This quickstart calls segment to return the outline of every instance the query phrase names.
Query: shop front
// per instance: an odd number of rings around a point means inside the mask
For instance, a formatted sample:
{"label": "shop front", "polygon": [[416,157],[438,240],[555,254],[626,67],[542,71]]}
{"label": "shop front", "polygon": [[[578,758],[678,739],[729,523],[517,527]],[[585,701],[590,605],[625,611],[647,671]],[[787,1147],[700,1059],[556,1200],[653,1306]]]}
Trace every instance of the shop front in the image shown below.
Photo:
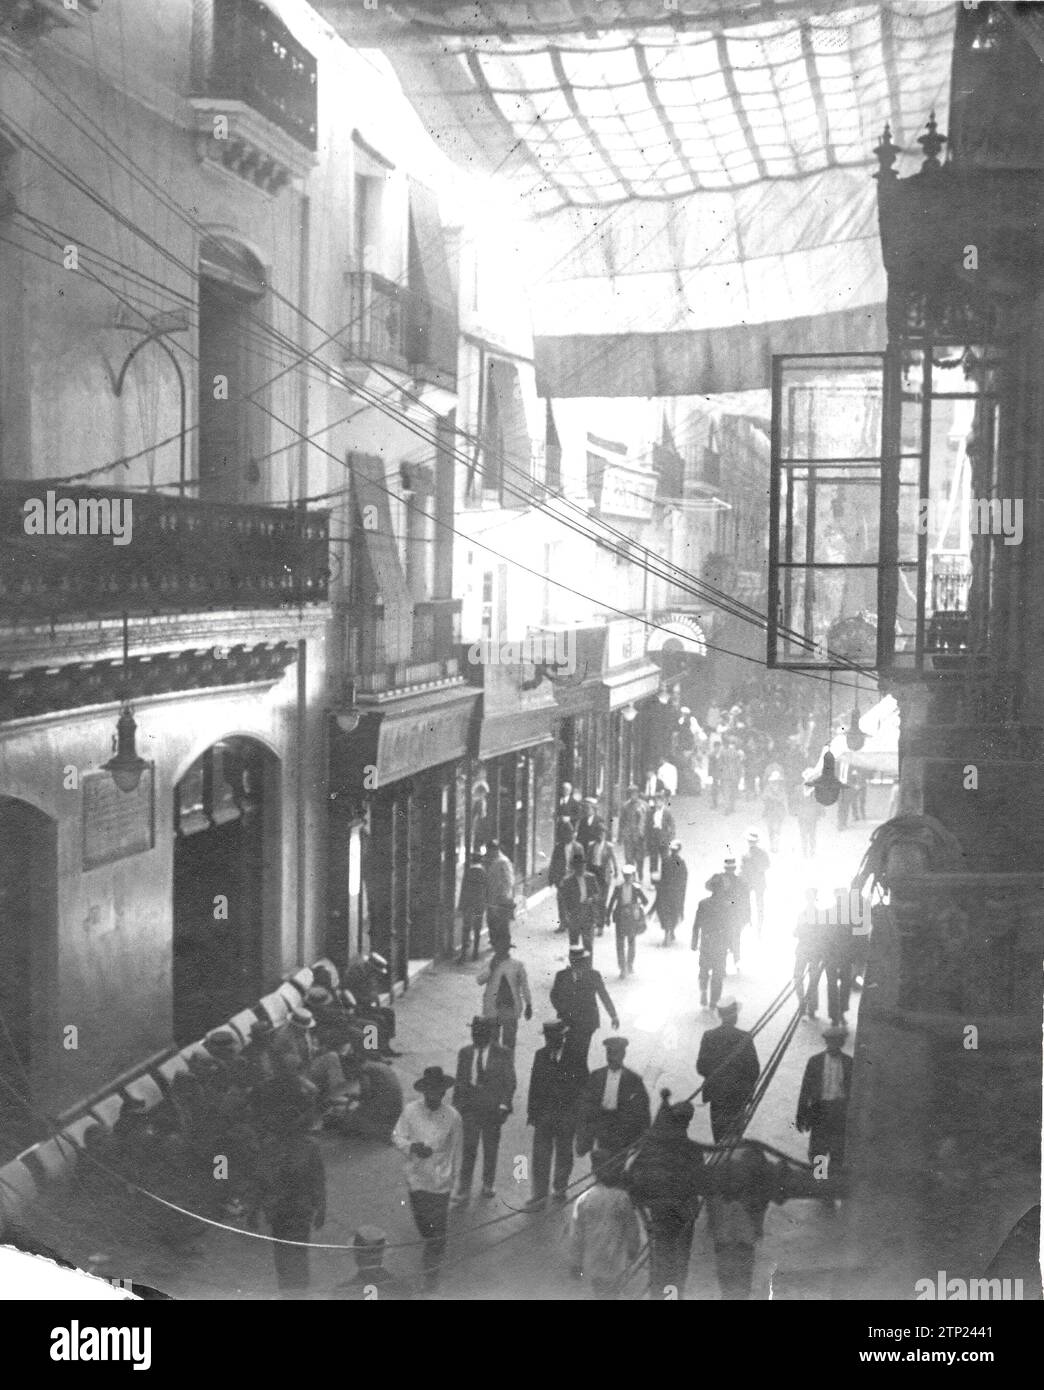
{"label": "shop front", "polygon": [[482,668],[483,698],[481,719],[476,722],[474,749],[469,772],[466,844],[473,850],[483,850],[494,838],[514,864],[517,884],[527,894],[544,885],[553,847],[555,791],[555,756],[551,722],[557,706],[550,680],[540,678],[534,668],[489,665]]}
{"label": "shop front", "polygon": [[650,753],[648,708],[660,685],[660,668],[645,656],[645,624],[639,619],[623,619],[576,632],[576,675],[556,681],[557,714],[555,724],[558,794],[563,783],[569,782],[583,797],[593,797],[612,834],[630,782],[643,783]]}
{"label": "shop front", "polygon": [[406,980],[410,961],[434,959],[451,951],[458,854],[458,789],[467,757],[477,691],[460,684],[451,688],[392,698],[362,712],[355,730],[346,734],[335,720],[331,732],[331,929],[328,947],[336,962],[375,950],[392,962],[395,979]]}

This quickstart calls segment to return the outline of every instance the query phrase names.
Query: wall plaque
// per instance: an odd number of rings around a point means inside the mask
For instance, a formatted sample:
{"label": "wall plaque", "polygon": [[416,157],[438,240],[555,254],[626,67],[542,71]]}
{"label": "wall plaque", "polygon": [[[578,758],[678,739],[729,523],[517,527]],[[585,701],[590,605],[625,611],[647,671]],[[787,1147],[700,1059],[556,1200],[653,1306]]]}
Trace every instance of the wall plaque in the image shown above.
{"label": "wall plaque", "polygon": [[122,792],[108,772],[98,772],[85,775],[81,783],[83,795],[83,869],[89,869],[149,850],[154,846],[154,767],[150,763],[144,770],[138,788],[133,792]]}

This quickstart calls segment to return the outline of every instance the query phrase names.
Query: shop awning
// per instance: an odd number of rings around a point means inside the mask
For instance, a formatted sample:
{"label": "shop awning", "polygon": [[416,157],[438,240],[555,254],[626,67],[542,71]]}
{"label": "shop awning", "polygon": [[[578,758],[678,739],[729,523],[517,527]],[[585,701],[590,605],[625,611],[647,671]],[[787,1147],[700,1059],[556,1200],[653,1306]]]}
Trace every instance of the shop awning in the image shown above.
{"label": "shop awning", "polygon": [[471,725],[479,690],[464,685],[440,691],[428,691],[390,701],[380,709],[367,711],[352,735],[335,735],[342,743],[339,755],[331,759],[333,790],[359,794],[361,788],[374,784],[373,776],[366,777],[366,769],[375,768],[377,788],[463,757],[468,751]]}
{"label": "shop awning", "polygon": [[660,667],[653,663],[644,663],[631,670],[617,671],[606,676],[603,681],[610,711],[620,709],[631,703],[656,693],[662,681],[662,672]]}
{"label": "shop awning", "polygon": [[384,660],[391,663],[409,660],[412,645],[413,605],[401,564],[390,513],[389,490],[399,487],[398,473],[386,476],[386,465],[382,459],[364,454],[351,454],[349,460],[355,503],[355,533],[362,541],[372,577],[374,592],[384,603]]}
{"label": "shop awning", "polygon": [[548,741],[552,738],[552,719],[557,710],[553,686],[549,680],[541,680],[530,689],[523,688],[524,681],[532,681],[537,675],[535,667],[518,667],[487,664],[483,667],[484,689],[477,743],[477,757],[485,759],[516,751]]}

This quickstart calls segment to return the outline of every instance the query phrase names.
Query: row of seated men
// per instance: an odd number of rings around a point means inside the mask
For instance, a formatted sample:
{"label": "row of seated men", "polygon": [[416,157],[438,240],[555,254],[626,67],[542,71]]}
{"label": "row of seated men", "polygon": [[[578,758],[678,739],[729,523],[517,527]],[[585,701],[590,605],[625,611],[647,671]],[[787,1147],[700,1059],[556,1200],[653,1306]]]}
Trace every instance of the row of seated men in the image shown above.
{"label": "row of seated men", "polygon": [[174,1076],[162,1101],[150,1110],[145,1101],[126,1094],[111,1131],[97,1122],[87,1127],[80,1138],[83,1150],[68,1197],[78,1237],[91,1246],[92,1263],[103,1272],[109,1252],[163,1246],[181,1258],[201,1257],[204,1225],[188,1212],[224,1222],[249,1215],[272,1165],[291,1136],[324,1128],[389,1144],[403,1105],[402,1085],[391,1064],[394,1012],[380,1005],[375,990],[361,1002],[320,966],[302,1007],[294,1008],[280,1028],[262,1015],[256,1019],[244,1046],[232,1028],[219,1028],[205,1038],[202,1050],[187,1056],[187,1069]]}

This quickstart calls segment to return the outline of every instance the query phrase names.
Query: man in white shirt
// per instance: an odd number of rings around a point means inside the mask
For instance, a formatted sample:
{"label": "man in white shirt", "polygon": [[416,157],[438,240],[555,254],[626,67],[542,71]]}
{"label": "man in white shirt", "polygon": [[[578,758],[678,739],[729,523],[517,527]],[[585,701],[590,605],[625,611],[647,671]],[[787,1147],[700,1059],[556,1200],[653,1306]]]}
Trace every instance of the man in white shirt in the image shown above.
{"label": "man in white shirt", "polygon": [[592,1169],[596,1182],[577,1198],[572,1217],[569,1244],[572,1275],[589,1285],[593,1297],[602,1300],[620,1299],[625,1275],[640,1252],[642,1231],[640,1223],[630,1198],[621,1186],[622,1159],[597,1148],[592,1155]]}
{"label": "man in white shirt", "polygon": [[809,1159],[814,1164],[825,1156],[828,1160],[827,1176],[833,1177],[844,1163],[847,1109],[851,1086],[852,1058],[842,1050],[848,1032],[844,1027],[832,1024],[823,1031],[826,1050],[811,1057],[807,1062],[799,1097],[796,1124],[799,1131],[810,1131]]}
{"label": "man in white shirt", "polygon": [[427,1067],[414,1087],[423,1097],[406,1105],[393,1133],[393,1143],[406,1156],[406,1176],[412,1212],[418,1231],[425,1243],[422,1259],[426,1282],[430,1289],[436,1286],[444,1252],[450,1198],[458,1180],[462,1156],[463,1128],[460,1114],[444,1100],[446,1093],[454,1084],[454,1079],[437,1066]]}

